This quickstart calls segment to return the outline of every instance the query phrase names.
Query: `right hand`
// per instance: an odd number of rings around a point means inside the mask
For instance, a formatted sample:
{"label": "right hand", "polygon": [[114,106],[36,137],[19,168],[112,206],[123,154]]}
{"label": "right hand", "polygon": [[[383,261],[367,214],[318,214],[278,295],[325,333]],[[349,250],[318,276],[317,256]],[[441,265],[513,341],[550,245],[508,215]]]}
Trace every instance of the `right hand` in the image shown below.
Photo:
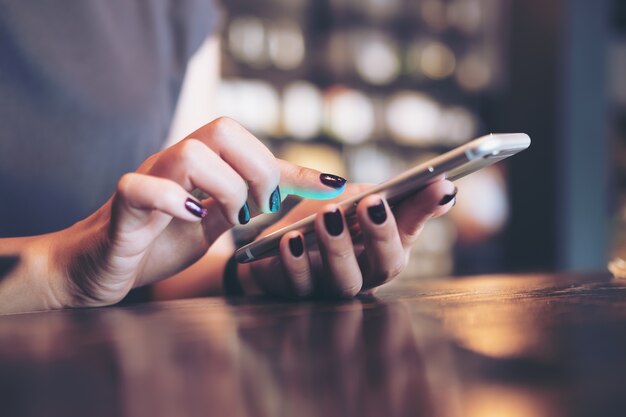
{"label": "right hand", "polygon": [[[344,190],[342,179],[338,180],[335,188],[320,182],[320,172],[276,159],[264,145],[237,123],[227,118],[219,118],[194,132],[185,139],[147,159],[136,172],[122,176],[113,197],[94,214],[66,230],[50,235],[52,291],[60,307],[99,306],[117,303],[133,288],[153,283],[173,275],[198,260],[218,237],[233,226],[246,222],[257,213],[276,211],[282,199],[289,194],[320,198],[333,198]],[[197,188],[209,196],[200,203],[190,193]]]}

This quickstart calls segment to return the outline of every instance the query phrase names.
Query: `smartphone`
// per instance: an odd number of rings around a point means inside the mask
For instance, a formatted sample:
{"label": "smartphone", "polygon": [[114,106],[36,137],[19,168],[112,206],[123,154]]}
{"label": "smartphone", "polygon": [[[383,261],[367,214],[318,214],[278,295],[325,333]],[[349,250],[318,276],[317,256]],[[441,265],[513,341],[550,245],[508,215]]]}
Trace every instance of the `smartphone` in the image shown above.
{"label": "smartphone", "polygon": [[[418,192],[429,184],[439,179],[444,178],[453,181],[513,155],[529,147],[531,142],[528,135],[521,133],[513,134],[492,134],[481,137],[414,167],[387,181],[377,185],[362,193],[344,200],[338,203],[344,214],[350,230],[355,229],[350,226],[356,222],[355,208],[362,199],[371,194],[378,194],[387,200],[391,208],[409,196]],[[235,253],[236,260],[240,263],[245,263],[261,259],[278,254],[280,240],[284,234],[297,229],[304,235],[306,244],[308,248],[315,244],[314,214],[239,248]]]}

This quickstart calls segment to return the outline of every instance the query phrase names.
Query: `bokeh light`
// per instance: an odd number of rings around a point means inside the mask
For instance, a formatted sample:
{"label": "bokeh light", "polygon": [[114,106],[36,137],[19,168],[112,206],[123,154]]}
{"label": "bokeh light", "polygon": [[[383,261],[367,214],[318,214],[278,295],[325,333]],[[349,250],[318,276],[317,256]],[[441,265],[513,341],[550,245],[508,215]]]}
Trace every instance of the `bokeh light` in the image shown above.
{"label": "bokeh light", "polygon": [[294,22],[284,21],[282,22],[273,22],[269,30],[268,37],[269,54],[272,62],[276,68],[283,70],[291,70],[297,68],[302,64],[305,54],[305,45],[302,30]]}
{"label": "bokeh light", "polygon": [[326,102],[326,113],[328,129],[331,135],[343,143],[352,145],[362,143],[370,138],[374,130],[374,121],[375,119],[373,103],[367,95],[360,91],[345,87],[334,87],[327,91],[325,98]]}
{"label": "bokeh light", "polygon": [[386,111],[386,119],[388,129],[393,139],[399,143],[411,145],[423,145],[434,142],[438,135],[441,112],[440,105],[430,97],[421,93],[410,91],[402,91],[393,95],[389,100]]}
{"label": "bokeh light", "polygon": [[376,85],[382,85],[387,84],[394,80],[399,74],[400,70],[399,50],[396,42],[390,37],[382,32],[376,31],[368,31],[354,33],[355,53],[355,64],[357,73],[368,83]]}
{"label": "bokeh light", "polygon": [[283,94],[283,125],[286,134],[295,139],[302,140],[310,139],[316,136],[319,132],[321,127],[323,115],[323,101],[321,93],[313,84],[303,81],[296,81],[285,87]]}

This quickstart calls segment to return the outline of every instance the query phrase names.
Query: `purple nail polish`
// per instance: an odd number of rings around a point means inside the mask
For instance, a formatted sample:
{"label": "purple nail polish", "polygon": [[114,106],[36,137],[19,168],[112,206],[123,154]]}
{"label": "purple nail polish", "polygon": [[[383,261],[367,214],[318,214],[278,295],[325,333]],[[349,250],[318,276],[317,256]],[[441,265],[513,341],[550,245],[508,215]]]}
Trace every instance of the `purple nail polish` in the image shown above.
{"label": "purple nail polish", "polygon": [[343,218],[341,213],[337,208],[335,211],[324,213],[324,223],[327,230],[330,235],[335,236],[339,236],[343,231],[344,227]]}
{"label": "purple nail polish", "polygon": [[202,207],[201,203],[190,198],[186,198],[188,199],[185,202],[185,207],[189,212],[197,217],[202,218],[203,218],[208,214],[208,210],[206,208]]}
{"label": "purple nail polish", "polygon": [[383,224],[387,220],[387,215],[386,208],[382,200],[380,202],[372,206],[368,207],[367,211],[369,216],[371,220],[374,224],[379,225]]}
{"label": "purple nail polish", "polygon": [[442,206],[443,206],[447,204],[455,198],[457,194],[457,189],[456,186],[452,194],[448,194],[446,195],[440,200],[439,205]]}
{"label": "purple nail polish", "polygon": [[289,239],[289,247],[291,252],[293,256],[297,258],[301,256],[303,254],[304,250],[303,242],[302,237],[298,236]]}
{"label": "purple nail polish", "polygon": [[324,173],[320,174],[320,181],[325,185],[336,189],[340,188],[344,186],[347,180],[346,179],[332,174],[331,174]]}

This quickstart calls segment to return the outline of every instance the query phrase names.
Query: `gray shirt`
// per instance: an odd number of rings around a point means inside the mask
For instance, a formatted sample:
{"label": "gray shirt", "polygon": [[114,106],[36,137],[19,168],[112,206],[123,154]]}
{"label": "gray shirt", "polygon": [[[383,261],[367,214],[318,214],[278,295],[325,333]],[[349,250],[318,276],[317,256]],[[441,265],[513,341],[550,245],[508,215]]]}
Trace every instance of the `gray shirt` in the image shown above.
{"label": "gray shirt", "polygon": [[31,235],[62,229],[87,216],[108,199],[122,174],[133,170],[149,155],[159,150],[166,138],[188,60],[214,28],[218,19],[218,12],[212,0],[0,0],[0,237]]}

